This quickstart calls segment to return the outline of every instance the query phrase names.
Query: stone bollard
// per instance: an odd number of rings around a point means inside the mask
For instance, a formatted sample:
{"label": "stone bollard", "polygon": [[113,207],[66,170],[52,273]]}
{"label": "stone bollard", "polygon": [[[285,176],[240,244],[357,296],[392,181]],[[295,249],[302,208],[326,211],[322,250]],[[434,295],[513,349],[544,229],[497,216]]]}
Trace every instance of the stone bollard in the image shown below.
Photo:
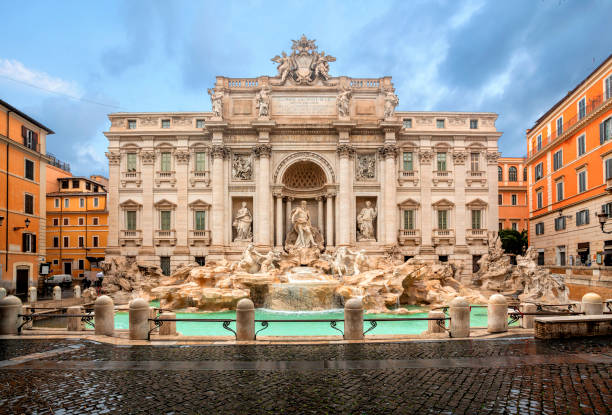
{"label": "stone bollard", "polygon": [[236,310],[236,340],[241,341],[251,341],[255,340],[254,304],[249,298],[244,298],[238,302]]}
{"label": "stone bollard", "polygon": [[61,301],[62,297],[61,287],[57,286],[56,285],[53,289],[53,300],[60,301]]}
{"label": "stone bollard", "polygon": [[490,333],[499,333],[508,331],[508,306],[506,298],[500,294],[494,294],[489,298],[488,309],[488,324],[487,331]]}
{"label": "stone bollard", "polygon": [[[83,324],[80,317],[67,317],[67,331],[81,331],[84,329]],[[72,306],[67,308],[67,315],[74,315],[83,314],[84,312],[81,306]]]}
{"label": "stone bollard", "polygon": [[470,333],[470,307],[468,302],[462,297],[457,297],[451,301],[449,311],[451,320],[450,327],[450,333],[451,337],[456,338],[469,337]]}
{"label": "stone bollard", "polygon": [[81,298],[81,287],[80,285],[76,285],[73,287],[74,297],[74,298],[78,298],[77,299]]}
{"label": "stone bollard", "polygon": [[[159,330],[159,335],[173,336],[177,335],[176,326],[176,321],[164,321],[162,325]],[[176,314],[171,312],[164,312],[160,315],[160,319],[176,319]]]}
{"label": "stone bollard", "polygon": [[22,303],[20,299],[11,295],[0,299],[0,335],[17,334],[21,318],[17,316],[22,312]]}
{"label": "stone bollard", "polygon": [[602,298],[598,294],[594,293],[586,293],[582,298],[582,302],[581,309],[584,315],[603,315],[604,311],[604,304]]}
{"label": "stone bollard", "polygon": [[361,298],[351,298],[345,303],[344,312],[344,340],[364,340],[363,327],[363,306]]}
{"label": "stone bollard", "polygon": [[32,304],[36,303],[37,299],[37,288],[33,286],[28,288],[28,303],[32,305]]}
{"label": "stone bollard", "polygon": [[141,298],[137,298],[129,302],[129,338],[133,340],[147,340],[149,329],[149,310],[150,308],[147,302]]}
{"label": "stone bollard", "polygon": [[114,336],[114,304],[112,299],[109,296],[103,295],[96,299],[94,304],[95,322],[95,335],[101,335]]}
{"label": "stone bollard", "polygon": [[[439,322],[435,320],[429,320],[428,323],[428,333],[444,333],[444,328],[445,326],[442,327],[438,324]],[[428,318],[445,318],[446,316],[444,312],[442,311],[430,311],[428,314]],[[443,322],[444,326],[446,323],[444,320]]]}
{"label": "stone bollard", "polygon": [[[530,316],[525,316],[521,318],[521,327],[528,329],[534,329],[534,322],[535,316],[529,315]],[[537,305],[530,303],[524,303],[520,305],[520,310],[524,313],[535,313],[537,310]]]}
{"label": "stone bollard", "polygon": [[0,287],[0,299],[2,299],[6,297],[7,293],[6,289],[4,287]]}

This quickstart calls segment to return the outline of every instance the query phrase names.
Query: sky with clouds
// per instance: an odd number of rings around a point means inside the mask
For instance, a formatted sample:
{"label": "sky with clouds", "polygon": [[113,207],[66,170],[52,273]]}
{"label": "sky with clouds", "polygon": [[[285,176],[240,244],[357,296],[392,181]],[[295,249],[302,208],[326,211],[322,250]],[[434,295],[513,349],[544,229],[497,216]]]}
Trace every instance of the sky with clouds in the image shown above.
{"label": "sky with clouds", "polygon": [[290,51],[291,40],[304,34],[315,39],[318,47],[337,58],[329,70],[333,76],[374,77],[392,75],[400,102],[398,110],[487,111],[500,113],[496,127],[504,133],[499,142],[503,156],[525,155],[525,129],[612,53],[612,0],[530,0],[496,1],[473,0],[327,1],[180,1],[144,0],[91,2],[31,0],[4,4],[0,33],[4,43],[0,49],[0,97],[56,131],[48,140],[48,150],[71,165],[75,175],[107,174],[106,139],[102,132],[109,128],[107,113],[122,111],[210,111],[206,89],[213,86],[216,75],[247,77],[276,74],[276,65],[269,59],[284,50]]}

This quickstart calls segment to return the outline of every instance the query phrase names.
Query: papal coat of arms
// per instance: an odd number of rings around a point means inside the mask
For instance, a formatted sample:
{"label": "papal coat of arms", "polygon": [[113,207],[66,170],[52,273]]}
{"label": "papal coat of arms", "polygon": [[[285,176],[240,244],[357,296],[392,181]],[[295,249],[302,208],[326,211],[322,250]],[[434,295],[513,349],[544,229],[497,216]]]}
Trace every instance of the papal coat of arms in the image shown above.
{"label": "papal coat of arms", "polygon": [[293,40],[292,51],[291,55],[287,55],[283,50],[281,56],[278,55],[271,59],[274,62],[278,63],[278,75],[281,85],[289,78],[298,84],[312,84],[318,77],[326,82],[329,78],[329,62],[336,61],[335,57],[328,55],[323,51],[319,52],[314,40],[308,40],[304,34],[299,40]]}

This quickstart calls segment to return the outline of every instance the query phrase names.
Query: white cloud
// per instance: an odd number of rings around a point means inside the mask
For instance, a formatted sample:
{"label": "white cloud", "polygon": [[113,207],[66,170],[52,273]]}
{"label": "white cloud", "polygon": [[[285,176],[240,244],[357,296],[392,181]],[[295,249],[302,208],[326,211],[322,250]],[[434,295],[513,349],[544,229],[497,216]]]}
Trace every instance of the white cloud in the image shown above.
{"label": "white cloud", "polygon": [[82,90],[76,82],[72,81],[67,81],[58,77],[54,77],[44,72],[28,68],[24,64],[17,60],[5,59],[0,58],[0,76],[28,84],[41,89],[57,93],[69,95],[75,98],[80,98],[83,94]]}

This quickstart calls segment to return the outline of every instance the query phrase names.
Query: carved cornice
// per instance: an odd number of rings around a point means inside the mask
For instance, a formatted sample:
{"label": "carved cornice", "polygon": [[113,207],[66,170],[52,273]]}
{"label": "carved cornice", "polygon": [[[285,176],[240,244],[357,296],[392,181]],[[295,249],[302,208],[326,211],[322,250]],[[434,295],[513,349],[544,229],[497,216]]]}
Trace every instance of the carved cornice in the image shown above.
{"label": "carved cornice", "polygon": [[430,150],[421,150],[419,153],[419,157],[420,163],[431,163],[433,159],[434,155],[434,153]]}
{"label": "carved cornice", "polygon": [[467,159],[467,153],[465,152],[461,152],[457,151],[452,153],[453,161],[454,165],[464,165]]}
{"label": "carved cornice", "polygon": [[496,152],[488,152],[486,153],[487,163],[490,165],[497,165],[498,163],[498,159],[500,158],[501,154],[502,153]]}
{"label": "carved cornice", "polygon": [[256,158],[263,157],[270,157],[272,149],[271,145],[265,144],[259,144],[253,147],[253,154],[254,154]]}
{"label": "carved cornice", "polygon": [[220,145],[213,145],[211,148],[211,156],[214,158],[219,158],[224,159],[228,157],[230,153],[230,151],[226,146]]}
{"label": "carved cornice", "polygon": [[185,150],[176,150],[175,155],[177,163],[182,164],[188,163],[190,158],[190,152]]}
{"label": "carved cornice", "polygon": [[142,151],[140,154],[141,160],[143,164],[153,164],[155,161],[156,157],[156,153],[153,151]]}
{"label": "carved cornice", "polygon": [[386,144],[378,149],[378,150],[382,157],[387,158],[395,158],[397,155],[399,151],[398,146],[393,144]]}
{"label": "carved cornice", "polygon": [[118,152],[110,151],[112,152],[106,152],[105,154],[109,161],[109,165],[118,165],[120,162],[121,156],[122,155]]}
{"label": "carved cornice", "polygon": [[341,144],[337,146],[337,154],[341,157],[353,157],[355,153],[355,150],[353,146],[346,144]]}

